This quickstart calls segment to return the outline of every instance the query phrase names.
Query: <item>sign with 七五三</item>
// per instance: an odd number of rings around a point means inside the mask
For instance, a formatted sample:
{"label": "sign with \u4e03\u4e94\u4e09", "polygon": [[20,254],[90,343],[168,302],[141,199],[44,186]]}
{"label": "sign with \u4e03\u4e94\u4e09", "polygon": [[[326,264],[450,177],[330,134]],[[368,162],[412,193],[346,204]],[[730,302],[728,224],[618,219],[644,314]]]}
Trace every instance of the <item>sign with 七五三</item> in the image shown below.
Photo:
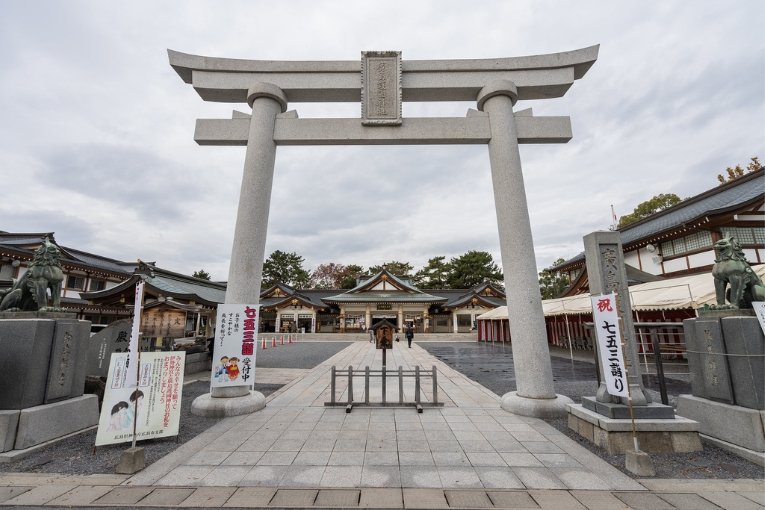
{"label": "sign with \u4e03\u4e94\u4e09", "polygon": [[622,349],[622,341],[615,293],[591,297],[593,312],[594,330],[595,328],[602,377],[605,382],[608,393],[615,396],[628,397],[628,385],[626,369]]}
{"label": "sign with \u4e03\u4e94\u4e09", "polygon": [[213,361],[211,371],[211,387],[252,385],[254,380],[255,358],[257,350],[257,345],[259,314],[259,305],[251,304],[220,304],[217,309],[216,333],[214,342]]}

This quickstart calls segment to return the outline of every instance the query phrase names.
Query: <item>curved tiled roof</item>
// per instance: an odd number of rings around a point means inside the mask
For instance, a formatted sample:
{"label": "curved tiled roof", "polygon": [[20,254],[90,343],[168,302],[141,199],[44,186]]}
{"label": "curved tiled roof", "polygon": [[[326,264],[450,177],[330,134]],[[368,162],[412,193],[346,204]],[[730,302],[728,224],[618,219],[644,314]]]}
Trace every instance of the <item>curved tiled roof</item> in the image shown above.
{"label": "curved tiled roof", "polygon": [[132,273],[137,264],[133,262],[120,261],[59,245],[55,240],[54,233],[16,233],[0,232],[0,245],[24,253],[28,252],[29,256],[33,256],[34,252],[43,242],[46,237],[60,248],[62,264],[69,264],[82,265],[127,276]]}
{"label": "curved tiled roof", "polygon": [[[384,270],[361,282],[355,287],[343,293],[322,298],[324,302],[331,303],[377,303],[381,302],[422,303],[434,303],[445,302],[447,299],[422,292],[412,285],[409,281],[392,274],[386,270]],[[398,291],[366,291],[379,281],[390,280],[393,286],[402,289]]]}
{"label": "curved tiled roof", "polygon": [[225,302],[226,284],[202,280],[182,275],[158,268],[152,266],[150,274],[135,274],[128,280],[115,287],[96,292],[79,293],[83,299],[95,300],[119,293],[135,285],[138,278],[143,278],[147,285],[153,288],[158,292],[170,297],[198,301],[213,306]]}
{"label": "curved tiled roof", "polygon": [[[721,214],[755,203],[765,195],[765,170],[760,170],[745,175],[739,178],[682,201],[674,206],[658,212],[629,225],[619,230],[620,238],[623,246],[651,238],[656,235],[694,223],[707,216]],[[584,262],[584,252],[582,252],[552,269],[574,265]]]}
{"label": "curved tiled roof", "polygon": [[720,214],[736,208],[744,206],[762,198],[765,193],[765,181],[763,177],[765,170],[761,170],[736,179],[730,183],[708,191],[685,200],[676,205],[627,226],[620,230],[621,238],[623,245],[693,222],[711,214]]}

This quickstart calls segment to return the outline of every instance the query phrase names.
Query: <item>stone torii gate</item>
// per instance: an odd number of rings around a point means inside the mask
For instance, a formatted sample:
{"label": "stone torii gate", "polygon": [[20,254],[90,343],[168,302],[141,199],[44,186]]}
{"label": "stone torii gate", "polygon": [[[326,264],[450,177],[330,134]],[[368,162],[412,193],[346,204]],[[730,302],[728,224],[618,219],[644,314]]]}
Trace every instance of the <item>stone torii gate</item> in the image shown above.
{"label": "stone torii gate", "polygon": [[[555,394],[518,144],[523,143],[565,143],[572,137],[569,117],[534,117],[530,109],[513,112],[516,101],[562,97],[576,80],[582,78],[597,59],[599,45],[573,51],[542,55],[493,59],[453,60],[402,60],[400,51],[364,51],[360,61],[261,61],[197,56],[168,50],[170,65],[206,101],[250,104],[251,115],[234,111],[231,119],[197,119],[194,139],[201,145],[247,145],[226,296],[226,303],[259,303],[259,299],[276,150],[278,145],[488,144],[517,384],[517,391],[502,396],[502,408],[523,415],[544,417],[564,414],[567,398]],[[401,101],[476,101],[477,108],[458,118],[402,118]],[[288,111],[289,102],[361,102],[361,118],[300,119],[296,111]]]}

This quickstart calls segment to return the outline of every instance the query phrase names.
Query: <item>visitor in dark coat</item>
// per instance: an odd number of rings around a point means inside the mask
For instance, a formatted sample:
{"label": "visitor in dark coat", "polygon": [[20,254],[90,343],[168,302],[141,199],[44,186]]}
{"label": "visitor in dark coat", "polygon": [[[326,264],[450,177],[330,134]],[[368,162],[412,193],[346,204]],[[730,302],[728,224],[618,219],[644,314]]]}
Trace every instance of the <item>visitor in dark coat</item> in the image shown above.
{"label": "visitor in dark coat", "polygon": [[411,325],[407,325],[405,332],[405,335],[407,339],[409,349],[410,348],[411,348],[414,335],[414,333]]}

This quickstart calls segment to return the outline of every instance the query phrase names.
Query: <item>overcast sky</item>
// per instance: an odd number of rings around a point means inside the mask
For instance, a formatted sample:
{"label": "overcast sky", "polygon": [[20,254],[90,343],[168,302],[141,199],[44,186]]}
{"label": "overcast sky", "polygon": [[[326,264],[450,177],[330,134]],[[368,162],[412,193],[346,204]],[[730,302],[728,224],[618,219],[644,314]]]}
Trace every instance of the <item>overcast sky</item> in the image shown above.
{"label": "overcast sky", "polygon": [[[193,141],[195,118],[230,118],[232,104],[206,103],[169,67],[166,49],[207,56],[276,60],[359,60],[361,50],[401,50],[403,59],[493,58],[552,53],[601,44],[598,62],[560,99],[519,102],[516,109],[532,106],[536,115],[570,115],[574,137],[568,144],[522,146],[521,152],[538,268],[581,252],[583,235],[610,225],[612,203],[618,215],[629,213],[640,201],[668,191],[687,198],[717,185],[716,174],[757,154],[765,160],[765,1],[691,1],[394,1],[378,2],[144,1],[116,2],[3,0],[0,10],[0,230],[15,232],[55,232],[59,244],[118,259],[155,261],[161,267],[183,273],[205,268],[216,279],[226,280],[245,151],[243,147],[199,147]],[[488,250],[500,264],[498,233],[486,146],[394,146],[388,147],[282,147],[278,148],[266,254],[278,249],[303,255],[308,270],[327,262],[368,266],[395,259],[421,267],[433,256],[455,257],[469,250]],[[302,117],[359,117],[359,104],[300,105],[292,104]],[[473,104],[404,104],[404,116],[462,116]]]}

